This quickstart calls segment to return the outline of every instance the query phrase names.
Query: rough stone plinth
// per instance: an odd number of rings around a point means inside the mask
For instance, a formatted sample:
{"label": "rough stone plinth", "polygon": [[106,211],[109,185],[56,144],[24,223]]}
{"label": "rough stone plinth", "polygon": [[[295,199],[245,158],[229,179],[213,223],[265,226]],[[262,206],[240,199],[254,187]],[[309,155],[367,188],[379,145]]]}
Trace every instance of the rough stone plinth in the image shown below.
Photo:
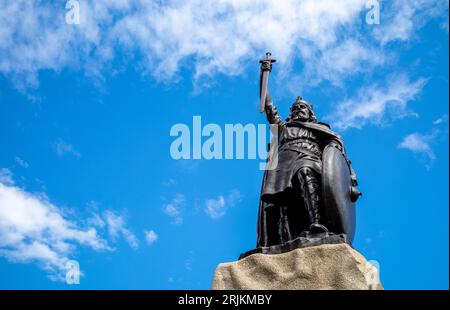
{"label": "rough stone plinth", "polygon": [[382,289],[377,269],[359,253],[346,243],[339,244],[328,244],[296,249],[289,252],[278,254],[254,254],[235,262],[219,264],[214,274],[212,289],[220,290],[227,289],[238,290],[242,289],[257,290],[277,290],[281,289],[294,290],[343,290],[348,289],[365,290]]}

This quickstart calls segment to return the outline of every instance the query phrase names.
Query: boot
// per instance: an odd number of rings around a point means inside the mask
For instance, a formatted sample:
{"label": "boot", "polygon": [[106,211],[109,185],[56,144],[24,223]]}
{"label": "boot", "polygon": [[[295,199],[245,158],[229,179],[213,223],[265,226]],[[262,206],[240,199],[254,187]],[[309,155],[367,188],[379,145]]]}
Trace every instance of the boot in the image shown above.
{"label": "boot", "polygon": [[328,232],[327,228],[319,223],[320,219],[319,208],[319,182],[317,176],[311,168],[307,167],[300,169],[300,177],[299,177],[301,188],[301,195],[308,213],[310,222],[311,224],[309,228],[310,232],[315,233],[323,233]]}

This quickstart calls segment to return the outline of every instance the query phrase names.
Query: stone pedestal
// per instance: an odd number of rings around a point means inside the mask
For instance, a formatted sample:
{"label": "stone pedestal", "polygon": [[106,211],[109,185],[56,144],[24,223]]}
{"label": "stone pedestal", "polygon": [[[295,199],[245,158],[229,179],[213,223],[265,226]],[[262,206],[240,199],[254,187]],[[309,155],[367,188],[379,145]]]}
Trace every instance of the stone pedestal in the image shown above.
{"label": "stone pedestal", "polygon": [[346,243],[339,244],[326,244],[296,249],[289,252],[278,254],[253,254],[235,262],[219,264],[214,274],[212,289],[219,290],[229,289],[234,290],[284,290],[343,290],[347,289],[366,290],[382,289],[377,269],[371,264],[359,253]]}

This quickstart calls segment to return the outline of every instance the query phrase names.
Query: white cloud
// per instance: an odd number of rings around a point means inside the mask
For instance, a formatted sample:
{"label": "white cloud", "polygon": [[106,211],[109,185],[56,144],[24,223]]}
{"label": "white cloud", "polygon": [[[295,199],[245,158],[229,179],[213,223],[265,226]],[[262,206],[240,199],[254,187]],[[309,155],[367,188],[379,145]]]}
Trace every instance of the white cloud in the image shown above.
{"label": "white cloud", "polygon": [[26,161],[21,158],[17,156],[14,159],[16,163],[20,166],[24,168],[28,168],[29,166],[29,165]]}
{"label": "white cloud", "polygon": [[118,215],[111,211],[105,211],[104,216],[107,226],[109,234],[113,240],[117,240],[120,235],[125,238],[128,243],[133,249],[137,249],[139,246],[139,242],[137,238],[126,226],[123,216]]}
{"label": "white cloud", "polygon": [[0,183],[2,183],[8,185],[14,185],[14,181],[12,177],[12,173],[9,169],[5,168],[0,168]]}
{"label": "white cloud", "polygon": [[183,194],[177,193],[173,199],[167,204],[166,203],[163,207],[163,212],[167,215],[172,218],[172,223],[178,225],[182,224],[184,220],[182,216],[180,208],[184,205],[185,201],[185,198]]}
{"label": "white cloud", "polygon": [[381,13],[381,23],[374,29],[375,36],[383,45],[393,41],[405,41],[410,39],[414,35],[414,31],[424,25],[430,18],[437,17],[441,17],[448,21],[448,1],[410,0],[395,0],[397,1],[384,2],[387,4]]}
{"label": "white cloud", "polygon": [[61,157],[62,156],[66,154],[70,154],[78,158],[81,157],[81,154],[76,150],[72,144],[66,142],[61,139],[60,139],[56,142],[55,147],[55,148],[57,155]]}
{"label": "white cloud", "polygon": [[446,114],[444,115],[443,115],[434,121],[433,122],[434,125],[438,125],[448,122],[448,115]]}
{"label": "white cloud", "polygon": [[288,86],[292,92],[297,94],[303,90],[306,86],[312,87],[318,85],[324,81],[328,81],[335,86],[342,87],[344,81],[348,78],[360,73],[370,73],[374,67],[383,65],[389,60],[385,53],[363,41],[354,38],[340,40],[319,50],[312,49],[308,46],[302,47],[300,51],[301,57],[304,63],[304,70],[298,74],[290,72],[285,78]]}
{"label": "white cloud", "polygon": [[122,232],[122,233],[124,237],[128,243],[133,249],[137,249],[139,246],[139,242],[137,238],[131,231],[127,229],[123,229]]}
{"label": "white cloud", "polygon": [[417,114],[408,109],[407,104],[411,101],[415,100],[426,83],[427,79],[421,78],[412,82],[404,75],[399,75],[388,79],[385,86],[373,85],[362,88],[356,97],[337,103],[335,110],[329,115],[324,118],[330,121],[332,125],[340,129],[346,129],[351,127],[360,128],[369,123],[378,125],[387,123],[391,120]]}
{"label": "white cloud", "polygon": [[205,211],[207,215],[213,219],[218,219],[222,217],[226,214],[228,207],[234,207],[237,203],[241,201],[242,197],[241,193],[235,189],[230,192],[230,193],[226,198],[221,195],[216,199],[207,199],[205,202]]}
{"label": "white cloud", "polygon": [[413,133],[408,135],[404,137],[402,141],[397,147],[409,150],[415,154],[421,156],[420,158],[424,163],[428,171],[431,167],[432,162],[436,159],[436,155],[432,149],[430,144],[433,143],[439,131],[434,131],[433,133],[428,135],[424,135],[419,133]]}
{"label": "white cloud", "polygon": [[216,199],[207,199],[205,202],[205,211],[209,217],[210,216],[213,219],[217,219],[222,217],[226,214],[225,200],[223,196],[220,196]]}
{"label": "white cloud", "polygon": [[106,224],[104,220],[99,214],[95,213],[87,220],[87,222],[88,224],[102,229],[106,226]]}
{"label": "white cloud", "polygon": [[[53,280],[63,280],[67,261],[74,258],[74,254],[78,246],[87,246],[97,251],[110,251],[114,250],[101,235],[104,229],[108,230],[110,236],[114,242],[119,236],[123,236],[130,246],[135,249],[139,246],[139,242],[135,235],[126,227],[124,218],[111,211],[105,211],[102,216],[94,212],[91,217],[82,223],[70,218],[69,210],[63,213],[62,209],[50,202],[44,194],[36,194],[30,193],[14,184],[11,171],[2,167],[0,171],[0,255],[13,262],[26,263],[36,263],[42,268],[49,272],[49,278]],[[97,209],[96,205],[92,208]]]}
{"label": "white cloud", "polygon": [[145,237],[146,240],[148,245],[151,245],[155,243],[158,239],[158,235],[154,230],[150,230],[148,231],[144,231]]}
{"label": "white cloud", "polygon": [[89,247],[97,251],[111,250],[106,240],[100,237],[95,227],[82,227],[73,220],[69,219],[60,208],[50,202],[47,197],[30,193],[10,182],[5,182],[3,178],[0,182],[0,255],[13,262],[27,263],[34,262],[49,272],[52,278],[60,279],[65,273],[65,263],[72,258],[77,247],[81,245]]}
{"label": "white cloud", "polygon": [[345,40],[339,46],[328,49],[322,55],[317,66],[321,76],[328,80],[333,81],[338,76],[347,75],[351,75],[358,72],[369,71],[369,68],[375,65],[379,65],[384,63],[384,55],[379,53],[375,50],[366,48],[359,42],[353,39]]}
{"label": "white cloud", "polygon": [[[176,80],[180,68],[187,67],[194,69],[194,79],[222,74],[231,76],[241,74],[270,48],[279,61],[278,72],[288,72],[295,60],[301,60],[306,66],[304,84],[331,79],[333,83],[340,83],[339,79],[384,63],[383,50],[359,33],[364,20],[365,0],[331,1],[327,0],[281,1],[220,0],[209,3],[201,0],[145,1],[136,2],[129,0],[114,1],[100,0],[81,1],[81,25],[66,25],[64,8],[49,2],[18,0],[0,2],[0,72],[14,81],[19,88],[37,86],[39,72],[43,70],[59,71],[66,68],[84,71],[88,75],[101,77],[114,60],[136,56],[141,62],[142,73],[153,76],[159,80]],[[373,32],[383,42],[408,39],[415,29],[437,14],[445,16],[446,12],[439,3],[444,1],[403,1],[392,6],[386,5],[388,12],[382,11],[382,30]],[[339,57],[343,53],[349,58]]]}

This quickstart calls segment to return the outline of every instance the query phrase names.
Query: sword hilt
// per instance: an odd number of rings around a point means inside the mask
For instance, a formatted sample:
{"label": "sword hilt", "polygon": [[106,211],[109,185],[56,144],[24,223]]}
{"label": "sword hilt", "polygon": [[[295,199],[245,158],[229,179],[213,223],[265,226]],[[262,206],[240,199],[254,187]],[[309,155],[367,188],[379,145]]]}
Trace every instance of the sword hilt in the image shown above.
{"label": "sword hilt", "polygon": [[276,60],[271,58],[271,54],[270,52],[266,52],[266,58],[264,59],[259,60],[259,61],[261,64],[261,70],[264,71],[271,71],[272,67],[272,63],[276,62]]}
{"label": "sword hilt", "polygon": [[265,106],[265,102],[268,90],[268,80],[272,67],[272,63],[276,62],[276,60],[271,58],[270,59],[272,53],[268,52],[266,54],[266,58],[259,61],[261,64],[260,85],[260,113],[264,112]]}

